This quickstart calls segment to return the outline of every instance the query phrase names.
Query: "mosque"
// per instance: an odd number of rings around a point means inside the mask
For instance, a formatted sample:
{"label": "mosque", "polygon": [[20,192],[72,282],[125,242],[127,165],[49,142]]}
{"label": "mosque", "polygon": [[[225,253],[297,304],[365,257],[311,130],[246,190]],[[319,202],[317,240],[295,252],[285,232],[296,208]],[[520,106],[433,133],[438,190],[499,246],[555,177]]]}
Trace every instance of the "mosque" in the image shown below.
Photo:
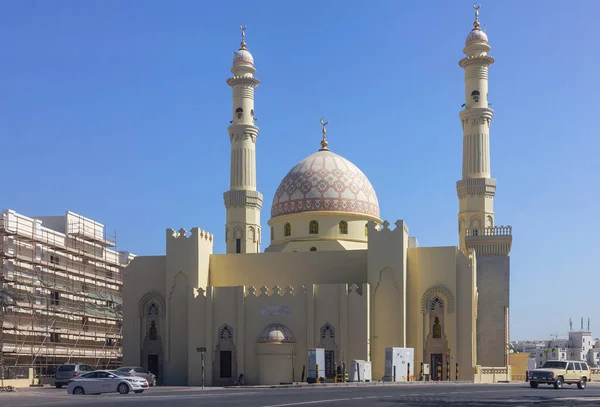
{"label": "mosque", "polygon": [[489,134],[493,112],[488,101],[488,69],[494,62],[486,33],[481,29],[477,10],[473,29],[469,32],[459,65],[464,69],[465,104],[459,114],[463,132],[462,178],[456,185],[458,200],[458,246],[420,247],[404,219],[391,223],[381,219],[377,196],[367,176],[352,162],[330,150],[323,118],[321,147],[292,167],[273,195],[271,207],[269,246],[261,253],[261,212],[264,196],[257,190],[255,154],[259,130],[254,119],[255,88],[259,85],[254,60],[246,45],[243,27],[241,47],[235,52],[228,85],[232,88],[232,120],[228,130],[231,145],[229,190],[224,193],[226,254],[213,254],[213,234],[198,228],[166,231],[166,255],[157,256],[137,256],[125,270],[123,295],[124,299],[123,353],[125,365],[142,366],[154,372],[163,385],[200,385],[204,374],[206,385],[229,385],[243,373],[246,384],[276,384],[301,380],[309,348],[325,348],[325,377],[333,379],[334,365],[355,360],[371,360],[374,381],[384,377],[385,347],[413,347],[416,367],[423,363],[442,367],[444,380],[474,380],[482,369],[508,368],[508,323],[510,256],[512,232],[511,226],[496,226],[493,206],[497,181],[491,177]]}

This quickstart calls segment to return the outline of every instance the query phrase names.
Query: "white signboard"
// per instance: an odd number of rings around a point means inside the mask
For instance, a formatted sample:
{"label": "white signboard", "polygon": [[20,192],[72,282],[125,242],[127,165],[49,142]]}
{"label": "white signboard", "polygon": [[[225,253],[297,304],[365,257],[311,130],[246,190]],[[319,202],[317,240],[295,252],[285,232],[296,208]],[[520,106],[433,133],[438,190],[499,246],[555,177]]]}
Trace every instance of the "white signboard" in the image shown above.
{"label": "white signboard", "polygon": [[265,316],[282,316],[291,315],[291,308],[287,306],[265,306],[261,308],[261,314]]}

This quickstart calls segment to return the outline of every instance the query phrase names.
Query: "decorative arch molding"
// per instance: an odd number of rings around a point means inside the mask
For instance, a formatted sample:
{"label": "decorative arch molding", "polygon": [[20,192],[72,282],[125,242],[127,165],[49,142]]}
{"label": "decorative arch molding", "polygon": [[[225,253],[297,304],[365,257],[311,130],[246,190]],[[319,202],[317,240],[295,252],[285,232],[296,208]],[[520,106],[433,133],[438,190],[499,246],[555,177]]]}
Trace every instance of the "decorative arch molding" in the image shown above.
{"label": "decorative arch molding", "polygon": [[428,301],[437,294],[441,295],[445,299],[445,303],[448,313],[452,313],[454,310],[454,300],[452,295],[450,291],[443,285],[439,284],[440,285],[435,285],[429,288],[424,294],[421,301],[421,313],[426,314],[429,310]]}
{"label": "decorative arch molding", "polygon": [[147,293],[139,300],[138,305],[138,313],[139,317],[143,317],[146,313],[145,307],[146,303],[152,300],[158,303],[160,309],[160,313],[164,318],[166,315],[166,309],[165,302],[161,294],[156,291],[152,291]]}
{"label": "decorative arch molding", "polygon": [[233,330],[231,326],[227,324],[225,324],[220,327],[218,331],[218,336],[219,334],[218,340],[233,340]]}
{"label": "decorative arch molding", "polygon": [[321,327],[320,332],[320,336],[321,340],[326,340],[328,339],[335,340],[335,329],[331,324],[327,323]]}

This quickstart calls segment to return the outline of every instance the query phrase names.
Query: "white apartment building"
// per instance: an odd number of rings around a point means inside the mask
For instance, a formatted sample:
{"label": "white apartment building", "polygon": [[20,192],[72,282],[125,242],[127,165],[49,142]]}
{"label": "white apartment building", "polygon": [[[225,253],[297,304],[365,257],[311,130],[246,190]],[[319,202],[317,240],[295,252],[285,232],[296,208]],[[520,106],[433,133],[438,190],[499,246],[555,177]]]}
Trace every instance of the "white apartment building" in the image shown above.
{"label": "white apartment building", "polygon": [[107,237],[102,224],[69,211],[62,216],[27,217],[12,210],[5,210],[0,213],[0,375],[4,379],[17,379],[26,377],[32,367],[36,376],[52,376],[56,367],[65,363],[85,363],[96,367],[111,368],[122,364],[122,301],[123,269],[133,257],[130,253],[115,251],[115,240]]}
{"label": "white apartment building", "polygon": [[569,339],[559,339],[546,342],[545,346],[540,348],[536,348],[530,351],[535,360],[537,367],[541,366],[546,360],[579,360],[588,362],[593,367],[600,366],[600,340],[593,339],[591,331],[572,331],[568,333]]}

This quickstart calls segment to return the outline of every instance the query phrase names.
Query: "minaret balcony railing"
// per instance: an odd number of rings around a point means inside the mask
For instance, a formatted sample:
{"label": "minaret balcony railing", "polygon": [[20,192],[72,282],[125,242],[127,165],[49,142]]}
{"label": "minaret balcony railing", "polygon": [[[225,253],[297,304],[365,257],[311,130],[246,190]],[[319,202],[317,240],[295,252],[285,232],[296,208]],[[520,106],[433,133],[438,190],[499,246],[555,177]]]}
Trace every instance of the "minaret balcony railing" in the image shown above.
{"label": "minaret balcony railing", "polygon": [[465,239],[466,247],[475,250],[476,255],[481,256],[496,256],[507,255],[510,253],[512,246],[512,226],[491,226],[493,227],[475,228],[466,228]]}
{"label": "minaret balcony railing", "polygon": [[481,228],[466,228],[466,237],[487,236],[512,236],[512,226],[493,226]]}

